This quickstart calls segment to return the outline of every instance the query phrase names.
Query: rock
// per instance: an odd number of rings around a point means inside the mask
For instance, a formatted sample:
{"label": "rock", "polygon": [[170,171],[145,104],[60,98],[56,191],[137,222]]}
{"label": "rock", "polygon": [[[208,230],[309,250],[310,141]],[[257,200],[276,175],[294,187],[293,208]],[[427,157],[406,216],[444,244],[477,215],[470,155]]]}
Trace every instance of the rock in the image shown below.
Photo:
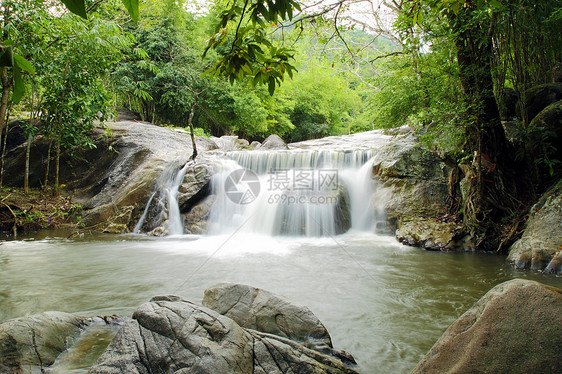
{"label": "rock", "polygon": [[211,158],[201,157],[197,161],[193,167],[188,168],[184,177],[183,181],[178,190],[178,202],[181,212],[186,212],[193,206],[203,198],[208,195],[209,184],[211,177],[214,172]]}
{"label": "rock", "polygon": [[508,261],[514,263],[517,268],[530,268],[536,270],[541,270],[548,268],[550,272],[555,272],[560,274],[560,253],[562,250],[562,178],[542,196],[539,200],[531,209],[524,233],[520,239],[512,245],[509,252]]}
{"label": "rock", "polygon": [[183,215],[184,219],[184,232],[187,234],[197,234],[199,235],[208,233],[208,228],[209,220],[211,209],[215,201],[215,196],[208,196],[191,208]]}
{"label": "rock", "polygon": [[125,108],[116,108],[116,111],[117,115],[115,119],[117,121],[141,121],[142,119],[139,113]]}
{"label": "rock", "polygon": [[70,314],[59,312],[45,312],[38,314],[9,320],[0,324],[0,373],[31,373],[39,372],[44,368],[52,365],[61,353],[66,350],[69,340],[79,335],[81,327],[85,326],[85,320]]}
{"label": "rock", "polygon": [[552,260],[551,260],[546,268],[545,267],[544,273],[549,274],[562,274],[562,250],[559,250],[557,254],[553,256]]}
{"label": "rock", "polygon": [[283,139],[281,139],[278,135],[272,134],[264,140],[259,149],[262,150],[268,150],[285,149],[289,149],[289,148]]}
{"label": "rock", "polygon": [[[533,128],[540,128],[541,130],[535,135],[536,139],[534,139],[535,143],[544,146],[544,142],[548,142],[557,150],[551,154],[547,155],[551,158],[562,160],[562,99],[548,106],[535,116],[528,127]],[[536,154],[541,152],[543,149],[535,149],[534,151]],[[545,140],[545,135],[547,136]]]}
{"label": "rock", "polygon": [[252,141],[250,145],[249,144],[250,149],[255,150],[261,147],[261,143],[258,141]]}
{"label": "rock", "polygon": [[[535,117],[539,113],[548,106],[558,101],[562,100],[562,83],[552,83],[548,84],[545,84],[533,87],[526,91],[519,104],[522,108],[518,109],[527,113],[527,121],[531,122]],[[519,116],[521,119],[521,114]]]}
{"label": "rock", "polygon": [[416,217],[403,217],[400,222],[395,234],[397,240],[404,244],[420,247],[430,250],[441,250],[445,251],[458,248],[462,245],[462,226],[454,223],[444,222],[426,218]]}
{"label": "rock", "polygon": [[517,121],[502,121],[502,125],[504,129],[505,134],[508,140],[513,143],[520,141],[521,141],[522,135],[522,129],[521,124]]}
{"label": "rock", "polygon": [[286,299],[261,289],[239,284],[222,282],[206,290],[204,296],[202,305],[232,319],[242,327],[283,337],[303,344],[308,347],[332,348],[331,338],[323,324],[307,307],[295,305]]}
{"label": "rock", "polygon": [[444,164],[437,154],[428,150],[423,148],[415,136],[410,134],[393,140],[387,143],[377,150],[373,166],[375,175],[377,175],[383,179],[394,178],[413,178],[425,180],[429,179],[446,182],[448,177],[449,168]]}
{"label": "rock", "polygon": [[501,284],[493,288],[455,322],[450,326],[411,373],[562,373],[562,312],[562,290],[529,280],[516,279]]}
{"label": "rock", "polygon": [[[176,163],[183,163],[192,153],[190,134],[140,122],[123,121],[106,124],[111,133],[97,128],[92,134],[95,148],[85,150],[77,157],[69,152],[62,155],[60,180],[67,185],[66,191],[73,194],[73,200],[84,205],[83,219],[86,226],[113,232],[127,232],[133,229],[154,189],[157,180],[170,165]],[[25,144],[10,144],[6,155],[5,174],[4,180],[11,186],[23,186],[23,176],[21,171],[25,162]],[[30,186],[39,188],[44,181],[45,161],[49,142],[46,138],[39,136],[34,139],[31,149]],[[198,151],[202,152],[216,148],[216,144],[205,138],[197,138]],[[133,207],[131,214],[127,214],[129,207]],[[125,222],[125,217],[129,217],[129,222]],[[55,179],[52,174],[50,180]]]}
{"label": "rock", "polygon": [[383,181],[382,187],[388,191],[385,207],[388,218],[399,221],[403,217],[413,216],[422,217],[439,217],[445,215],[448,209],[449,187],[447,183],[440,181],[409,178],[389,178]]}
{"label": "rock", "polygon": [[177,296],[159,296],[142,305],[134,312],[132,321],[126,323],[94,366],[90,369],[89,373],[101,374],[112,373],[147,373],[151,372],[166,373],[282,373],[356,373],[353,369],[348,368],[338,360],[309,349],[287,339],[243,328],[231,319],[205,307],[198,306]]}
{"label": "rock", "polygon": [[515,90],[511,88],[504,88],[502,92],[501,101],[499,105],[500,116],[502,120],[507,121],[513,120],[517,116],[516,109],[517,103],[519,100],[519,96]]}

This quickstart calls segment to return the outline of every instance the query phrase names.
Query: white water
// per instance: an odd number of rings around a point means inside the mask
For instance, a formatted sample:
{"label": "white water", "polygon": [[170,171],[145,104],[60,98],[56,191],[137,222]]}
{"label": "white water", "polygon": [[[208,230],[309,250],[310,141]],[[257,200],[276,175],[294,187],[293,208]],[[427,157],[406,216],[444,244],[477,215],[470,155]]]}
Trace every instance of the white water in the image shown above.
{"label": "white water", "polygon": [[[230,159],[221,165],[222,171],[214,175],[211,181],[212,191],[216,199],[211,211],[209,223],[209,234],[216,235],[238,232],[266,235],[304,236],[311,237],[332,236],[343,233],[349,228],[374,232],[376,220],[380,215],[375,214],[377,202],[372,199],[377,187],[372,176],[372,164],[373,150],[347,151],[315,151],[232,152],[225,154]],[[254,202],[243,204],[231,200],[225,187],[232,172],[241,169],[249,170],[256,174],[259,181],[260,190]],[[248,186],[241,183],[239,187],[248,189]]]}
{"label": "white water", "polygon": [[167,187],[166,191],[168,198],[168,231],[170,235],[179,235],[183,234],[183,223],[182,218],[180,212],[178,201],[178,191],[179,187],[182,182],[186,172],[189,165],[188,161],[177,173],[175,177]]}
{"label": "white water", "polygon": [[181,235],[184,233],[183,228],[183,220],[181,216],[178,201],[178,191],[188,168],[191,164],[186,162],[183,167],[177,171],[176,167],[168,169],[160,178],[155,190],[149,199],[141,217],[133,230],[134,233],[140,233],[143,229],[153,204],[157,206],[158,214],[153,218],[156,222],[152,224],[161,224],[169,235]]}
{"label": "white water", "polygon": [[[209,216],[208,235],[227,235],[237,232],[270,236],[289,236],[328,237],[344,233],[350,229],[361,231],[382,233],[379,227],[385,227],[384,202],[372,174],[374,152],[370,150],[340,151],[333,150],[294,150],[286,151],[229,152],[224,154],[224,159],[217,159],[213,165],[215,172],[211,180],[211,189],[214,200]],[[178,189],[187,170],[187,164],[177,172],[167,171],[160,179],[158,191],[153,194],[134,232],[140,232],[146,223],[152,228],[159,226],[169,235],[183,235],[183,223],[178,204]],[[154,206],[161,212],[147,219],[150,204]]]}

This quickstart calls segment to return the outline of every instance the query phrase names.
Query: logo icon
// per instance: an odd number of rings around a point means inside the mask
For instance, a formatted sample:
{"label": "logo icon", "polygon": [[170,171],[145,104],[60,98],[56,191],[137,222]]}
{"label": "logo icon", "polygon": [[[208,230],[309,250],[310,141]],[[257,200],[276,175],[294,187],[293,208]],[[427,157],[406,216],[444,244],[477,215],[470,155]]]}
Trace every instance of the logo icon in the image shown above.
{"label": "logo icon", "polygon": [[245,169],[237,169],[229,174],[225,182],[225,192],[228,198],[234,203],[243,205],[252,203],[257,197],[260,191],[260,181],[256,174],[249,170]]}

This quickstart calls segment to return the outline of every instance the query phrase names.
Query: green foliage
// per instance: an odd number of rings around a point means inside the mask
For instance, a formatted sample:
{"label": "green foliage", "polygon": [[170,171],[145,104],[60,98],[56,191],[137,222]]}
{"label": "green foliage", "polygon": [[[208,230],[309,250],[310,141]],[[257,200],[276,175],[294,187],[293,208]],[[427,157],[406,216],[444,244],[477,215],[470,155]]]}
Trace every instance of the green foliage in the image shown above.
{"label": "green foliage", "polygon": [[300,4],[293,0],[264,1],[260,0],[233,0],[218,15],[219,21],[216,26],[214,36],[209,39],[205,54],[211,49],[215,50],[219,56],[218,61],[205,73],[215,76],[223,76],[231,83],[249,76],[252,87],[260,85],[267,85],[269,94],[273,95],[276,87],[284,81],[286,75],[292,78],[293,74],[297,69],[289,62],[294,59],[293,51],[286,47],[275,45],[268,34],[266,26],[277,24],[280,20],[291,20],[293,16],[293,9],[300,10]]}
{"label": "green foliage", "polygon": [[[86,0],[61,0],[65,5],[72,13],[76,14],[85,19],[87,18]],[[138,9],[138,0],[122,0],[122,2],[125,6],[128,12],[135,23],[138,19],[139,10]]]}

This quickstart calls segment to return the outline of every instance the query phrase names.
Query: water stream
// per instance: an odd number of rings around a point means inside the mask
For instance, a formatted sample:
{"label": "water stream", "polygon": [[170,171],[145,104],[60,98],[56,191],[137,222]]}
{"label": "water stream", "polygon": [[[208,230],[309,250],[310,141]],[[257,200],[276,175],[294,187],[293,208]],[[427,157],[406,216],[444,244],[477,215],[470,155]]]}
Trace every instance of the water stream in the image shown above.
{"label": "water stream", "polygon": [[[242,283],[266,289],[310,308],[328,328],[336,348],[354,354],[363,373],[408,373],[448,326],[494,285],[518,276],[562,287],[562,277],[544,276],[539,273],[514,271],[500,256],[428,252],[400,245],[390,236],[384,236],[384,195],[371,177],[373,152],[369,151],[315,151],[230,152],[225,159],[218,161],[211,185],[215,200],[209,217],[209,236],[183,235],[183,224],[177,202],[178,188],[188,167],[171,167],[161,178],[135,231],[150,230],[160,224],[170,237],[154,237],[138,234],[116,236],[97,235],[75,240],[53,237],[52,233],[15,241],[0,241],[0,321],[49,310],[58,310],[86,316],[121,314],[130,316],[135,308],[155,295],[176,294],[200,303],[205,289],[221,281]],[[68,352],[64,366],[78,373],[87,371],[71,360],[77,353]],[[160,207],[154,215],[150,206]],[[85,347],[96,345],[89,340]]]}
{"label": "water stream", "polygon": [[489,289],[500,282],[517,277],[529,278],[562,287],[562,278],[543,275],[539,273],[514,271],[500,256],[429,252],[400,245],[391,238],[353,230],[343,235],[319,238],[271,236],[242,233],[201,237],[191,236],[155,238],[138,235],[101,235],[78,240],[43,238],[0,242],[0,321],[48,310],[57,310],[89,316],[118,314],[131,315],[135,308],[155,295],[174,293],[200,303],[205,289],[221,281],[239,282],[263,288],[287,297],[296,303],[306,305],[323,321],[333,338],[335,347],[352,353],[358,361],[362,373],[408,373],[447,327]]}
{"label": "water stream", "polygon": [[227,234],[237,231],[273,235],[323,237],[341,234],[351,229],[375,232],[377,227],[377,221],[384,221],[384,212],[376,207],[385,205],[383,199],[374,199],[377,184],[372,177],[372,163],[373,151],[369,150],[351,151],[316,150],[308,151],[232,152],[225,154],[230,159],[221,163],[221,171],[215,174],[211,180],[212,192],[216,199],[210,213],[209,234]]}

